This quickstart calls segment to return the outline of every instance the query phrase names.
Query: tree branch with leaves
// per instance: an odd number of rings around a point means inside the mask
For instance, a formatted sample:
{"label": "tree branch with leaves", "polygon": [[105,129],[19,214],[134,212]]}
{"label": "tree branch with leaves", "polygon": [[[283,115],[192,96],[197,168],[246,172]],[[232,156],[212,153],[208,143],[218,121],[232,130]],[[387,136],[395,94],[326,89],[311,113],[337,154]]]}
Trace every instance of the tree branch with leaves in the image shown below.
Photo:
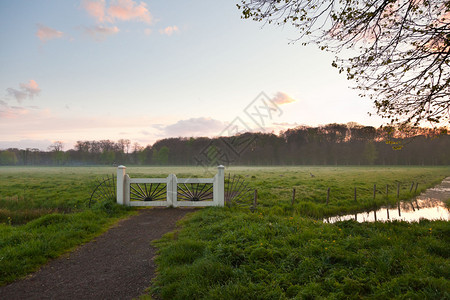
{"label": "tree branch with leaves", "polygon": [[255,0],[243,0],[237,6],[242,12],[242,18],[272,24],[282,25],[289,24],[295,27],[300,33],[296,41],[302,40],[302,44],[315,43],[322,50],[332,51],[338,55],[345,49],[353,49],[355,56],[348,58],[336,57],[332,64],[341,73],[346,73],[348,80],[354,80],[361,96],[367,96],[372,100],[379,115],[390,120],[391,124],[408,124],[416,126],[426,121],[434,125],[439,123],[448,127],[450,115],[450,1],[429,0]]}

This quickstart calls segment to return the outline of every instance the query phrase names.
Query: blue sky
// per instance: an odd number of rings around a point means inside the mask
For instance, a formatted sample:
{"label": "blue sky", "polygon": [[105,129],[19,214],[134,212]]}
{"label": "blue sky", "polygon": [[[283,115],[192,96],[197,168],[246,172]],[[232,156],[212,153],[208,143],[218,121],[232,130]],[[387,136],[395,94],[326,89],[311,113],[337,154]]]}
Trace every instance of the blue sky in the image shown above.
{"label": "blue sky", "polygon": [[253,129],[251,121],[245,121],[245,108],[263,92],[277,105],[278,113],[264,124],[264,130],[274,132],[301,124],[316,126],[322,124],[356,122],[366,125],[380,126],[381,118],[368,116],[367,112],[374,112],[370,100],[358,97],[358,92],[349,88],[351,84],[330,65],[334,55],[319,50],[315,47],[288,42],[298,36],[292,28],[270,26],[242,19],[234,1],[143,1],[121,0],[87,1],[16,1],[0,1],[0,67],[0,148],[17,147],[21,148],[34,147],[44,149],[54,141],[63,141],[67,150],[78,140],[129,139],[144,146],[164,137],[191,136],[218,136],[237,116]]}

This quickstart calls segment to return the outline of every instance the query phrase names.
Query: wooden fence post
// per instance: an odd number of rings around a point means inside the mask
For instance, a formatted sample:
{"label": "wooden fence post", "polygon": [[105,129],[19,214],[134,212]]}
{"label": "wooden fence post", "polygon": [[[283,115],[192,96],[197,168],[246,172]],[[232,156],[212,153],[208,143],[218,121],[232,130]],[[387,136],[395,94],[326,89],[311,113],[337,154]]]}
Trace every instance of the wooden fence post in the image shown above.
{"label": "wooden fence post", "polygon": [[414,182],[412,182],[410,189],[409,193],[410,192],[411,193],[414,186]]}
{"label": "wooden fence post", "polygon": [[354,201],[357,202],[357,189],[355,186],[354,191]]}
{"label": "wooden fence post", "polygon": [[417,182],[416,184],[414,193],[416,193],[418,186],[419,183]]}
{"label": "wooden fence post", "polygon": [[330,192],[330,188],[328,188],[327,192],[327,196],[326,205],[328,205],[329,201]]}
{"label": "wooden fence post", "polygon": [[386,186],[386,194],[387,210],[387,217],[389,220],[389,211],[390,207],[388,199],[388,190],[389,192],[388,187],[388,183]]}
{"label": "wooden fence post", "polygon": [[374,184],[373,191],[373,200],[375,200],[376,194],[376,184]]}
{"label": "wooden fence post", "polygon": [[417,210],[420,210],[420,208],[417,201],[417,197],[416,196],[415,201]]}

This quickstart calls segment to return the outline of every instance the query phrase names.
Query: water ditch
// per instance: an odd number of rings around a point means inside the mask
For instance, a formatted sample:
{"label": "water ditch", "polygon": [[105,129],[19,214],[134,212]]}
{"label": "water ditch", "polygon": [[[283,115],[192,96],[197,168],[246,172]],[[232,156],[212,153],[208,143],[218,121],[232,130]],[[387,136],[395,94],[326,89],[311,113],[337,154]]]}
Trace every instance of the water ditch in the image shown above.
{"label": "water ditch", "polygon": [[445,201],[450,199],[450,177],[447,177],[438,185],[432,188],[428,189],[411,201],[403,201],[394,206],[388,206],[382,207],[377,210],[372,211],[340,216],[330,217],[322,220],[327,223],[332,223],[347,220],[355,220],[359,222],[372,222],[379,221],[384,222],[397,220],[411,222],[416,222],[421,219],[450,221],[450,214],[449,210],[446,206]]}

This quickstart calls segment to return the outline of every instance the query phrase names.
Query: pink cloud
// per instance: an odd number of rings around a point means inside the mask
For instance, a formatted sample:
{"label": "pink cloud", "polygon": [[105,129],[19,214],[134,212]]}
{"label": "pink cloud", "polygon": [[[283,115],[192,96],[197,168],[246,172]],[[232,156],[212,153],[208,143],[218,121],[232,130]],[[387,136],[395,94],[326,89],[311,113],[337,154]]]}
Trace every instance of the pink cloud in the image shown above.
{"label": "pink cloud", "polygon": [[148,5],[142,1],[138,4],[132,0],[116,0],[115,3],[108,8],[108,14],[111,18],[121,20],[138,20],[147,23],[151,23],[152,17],[146,6]]}
{"label": "pink cloud", "polygon": [[82,6],[88,13],[89,14],[95,18],[100,22],[104,22],[105,20],[105,0],[93,1],[87,0],[83,0],[82,2]]}
{"label": "pink cloud", "polygon": [[35,80],[30,80],[29,83],[20,83],[20,88],[28,94],[31,98],[39,94],[41,90]]}
{"label": "pink cloud", "polygon": [[279,105],[281,105],[291,103],[297,101],[285,93],[281,92],[277,92],[275,96],[273,97],[272,101]]}
{"label": "pink cloud", "polygon": [[[10,147],[8,143],[21,140],[46,140],[50,141],[42,148],[44,149],[55,140],[63,140],[67,148],[71,148],[77,140],[96,140],[107,139],[116,140],[124,137],[118,133],[126,131],[132,133],[128,138],[141,144],[152,143],[158,138],[156,130],[154,134],[145,135],[139,132],[154,122],[160,122],[165,121],[169,118],[166,116],[154,119],[147,116],[133,116],[133,122],[129,122],[129,118],[113,118],[109,115],[103,115],[97,112],[95,115],[89,115],[77,116],[70,113],[64,114],[53,112],[48,109],[42,109],[36,110],[29,107],[17,111],[11,107],[7,110],[3,109],[1,99],[0,102],[0,146],[1,149],[3,140],[6,144],[6,148]],[[6,113],[10,117],[6,119]]]}
{"label": "pink cloud", "polygon": [[180,120],[173,124],[167,125],[154,125],[153,127],[163,132],[165,136],[170,136],[174,137],[179,136],[212,136],[223,130],[225,126],[224,122],[210,118],[201,117],[199,118],[192,118],[185,120]]}
{"label": "pink cloud", "polygon": [[85,33],[87,34],[96,40],[103,40],[108,36],[113,35],[118,33],[119,31],[118,27],[114,26],[112,27],[108,27],[99,25],[97,26],[89,27],[85,28]]}
{"label": "pink cloud", "polygon": [[20,83],[19,85],[19,89],[11,88],[7,88],[6,90],[8,94],[14,98],[20,103],[24,100],[28,98],[32,99],[33,97],[38,95],[39,94],[41,90],[35,80],[31,80],[27,83]]}
{"label": "pink cloud", "polygon": [[175,33],[179,32],[179,28],[178,27],[174,25],[175,26],[169,26],[163,29],[160,29],[159,33],[160,32],[162,34],[168,35],[169,36]]}
{"label": "pink cloud", "polygon": [[64,35],[63,32],[59,31],[56,30],[49,27],[47,27],[41,24],[37,24],[38,29],[36,33],[36,35],[41,41],[45,42],[52,39],[60,38]]}
{"label": "pink cloud", "polygon": [[2,118],[9,119],[13,119],[18,117],[22,115],[28,114],[29,111],[30,110],[22,107],[13,106],[9,106],[5,101],[0,100],[0,117]]}
{"label": "pink cloud", "polygon": [[9,96],[11,96],[17,100],[20,103],[28,97],[27,93],[24,92],[17,89],[11,88],[7,88],[6,91],[7,92]]}

